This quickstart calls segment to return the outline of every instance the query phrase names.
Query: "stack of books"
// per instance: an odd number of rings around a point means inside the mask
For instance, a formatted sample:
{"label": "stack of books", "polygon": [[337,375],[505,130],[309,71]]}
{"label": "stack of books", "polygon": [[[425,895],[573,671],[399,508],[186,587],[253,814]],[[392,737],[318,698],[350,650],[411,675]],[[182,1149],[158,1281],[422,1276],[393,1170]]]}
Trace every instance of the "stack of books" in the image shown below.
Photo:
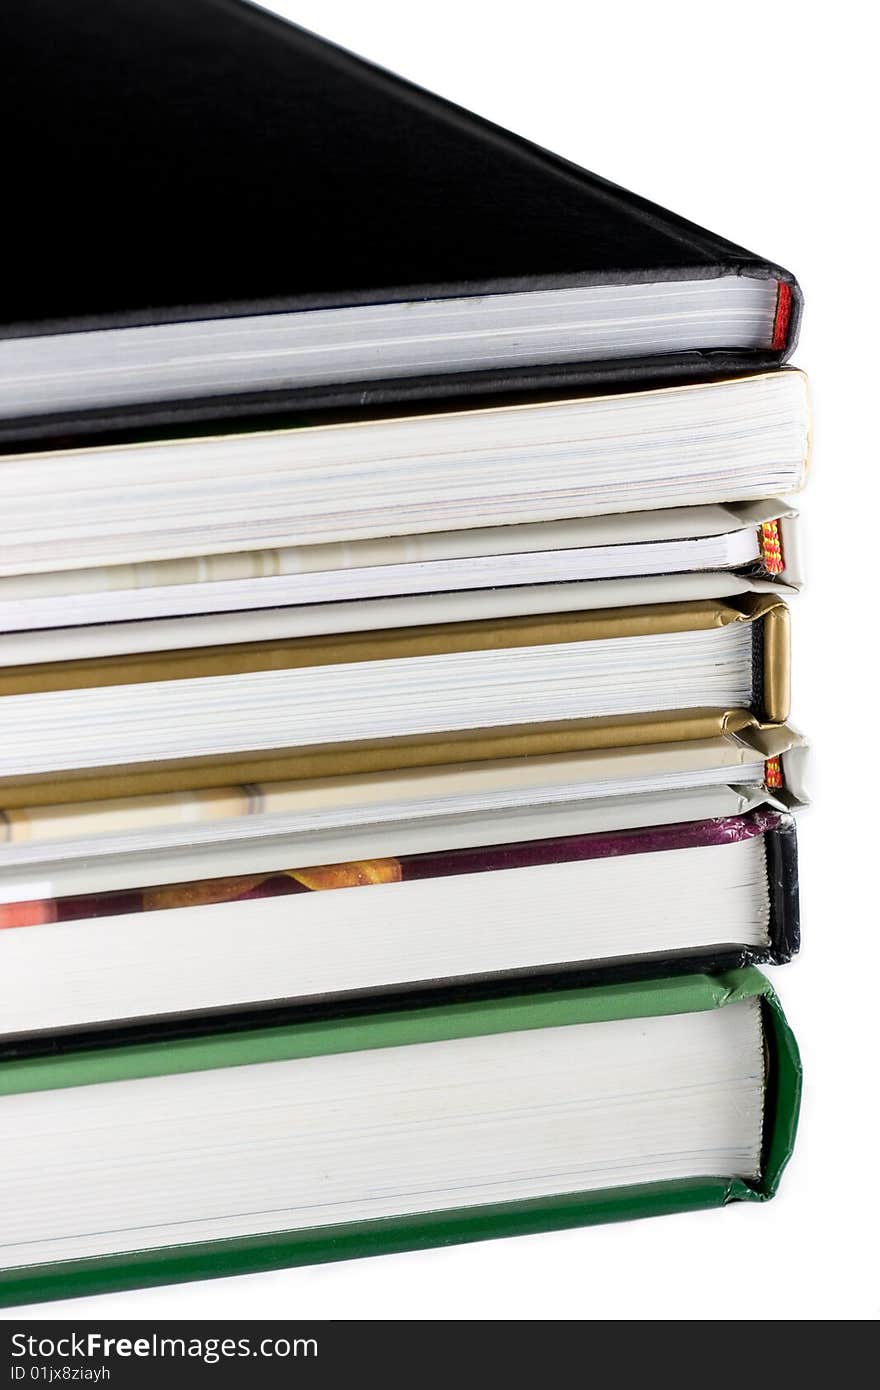
{"label": "stack of books", "polygon": [[[86,30],[62,11],[51,50],[27,12],[17,20],[6,100],[19,112],[17,82],[52,110],[20,171],[17,274],[4,297],[0,368],[0,1114],[6,1178],[0,1198],[0,1297],[21,1301],[765,1198],[773,1193],[792,1146],[801,1080],[796,1048],[760,963],[783,963],[799,945],[794,811],[803,797],[804,741],[789,724],[789,597],[800,585],[796,513],[785,497],[801,488],[810,445],[806,380],[785,364],[795,341],[802,298],[788,272],[259,11],[213,0],[175,7],[130,0],[123,22],[108,0]],[[36,254],[33,227],[59,207],[76,210],[51,262]],[[80,118],[74,144],[63,111],[73,90]],[[128,229],[139,238],[124,264],[111,258]]]}

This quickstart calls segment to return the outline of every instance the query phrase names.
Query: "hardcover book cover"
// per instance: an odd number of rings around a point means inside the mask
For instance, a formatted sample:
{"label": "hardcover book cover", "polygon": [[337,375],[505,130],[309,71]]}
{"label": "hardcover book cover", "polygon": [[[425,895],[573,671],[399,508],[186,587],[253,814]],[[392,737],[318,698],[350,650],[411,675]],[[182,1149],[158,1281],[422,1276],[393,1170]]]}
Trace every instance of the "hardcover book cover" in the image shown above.
{"label": "hardcover book cover", "polygon": [[523,1031],[564,1028],[568,1025],[699,1013],[758,999],[762,1011],[765,1057],[763,1138],[758,1177],[746,1180],[712,1172],[701,1177],[553,1195],[486,1206],[477,1205],[305,1229],[292,1229],[158,1249],[138,1249],[35,1266],[7,1267],[0,1275],[0,1302],[8,1305],[262,1270],[725,1205],[732,1201],[763,1201],[774,1194],[793,1147],[801,1092],[801,1070],[797,1048],[771,985],[756,970],[749,969],[713,976],[697,975],[419,1009],[408,1012],[282,1027],[0,1064],[0,1117],[5,1097],[163,1077],[264,1063]]}
{"label": "hardcover book cover", "polygon": [[[6,181],[16,208],[8,229],[16,272],[5,290],[0,335],[22,345],[55,335],[361,306],[562,290],[580,287],[748,280],[773,286],[763,341],[737,346],[735,311],[707,347],[652,356],[641,347],[612,361],[569,359],[516,366],[300,385],[295,364],[272,388],[231,398],[215,391],[183,400],[145,399],[116,408],[32,410],[22,416],[21,393],[11,392],[2,433],[11,441],[325,407],[358,407],[467,394],[506,393],[705,376],[779,364],[794,346],[801,299],[794,277],[776,265],[411,84],[239,0],[128,0],[123,21],[112,0],[88,0],[73,7],[50,0],[11,0],[5,7],[6,74],[0,104],[6,141]],[[59,207],[78,209],[48,260],[36,250]],[[109,228],[115,242],[150,246],[150,255],[107,258]],[[77,111],[76,140],[70,140],[70,111]]]}

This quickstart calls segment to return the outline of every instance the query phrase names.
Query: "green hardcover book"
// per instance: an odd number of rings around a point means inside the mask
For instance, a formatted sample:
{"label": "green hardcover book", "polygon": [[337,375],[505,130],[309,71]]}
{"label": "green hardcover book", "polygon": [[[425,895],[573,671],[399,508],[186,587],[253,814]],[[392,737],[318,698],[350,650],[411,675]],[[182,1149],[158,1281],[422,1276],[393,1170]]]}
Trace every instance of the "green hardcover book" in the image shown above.
{"label": "green hardcover book", "polygon": [[697,975],[448,1005],[10,1061],[0,1063],[0,1131],[5,1171],[0,1203],[0,1302],[14,1304],[703,1208],[772,1197],[792,1148],[801,1089],[798,1052],[771,986],[754,968],[712,976]]}

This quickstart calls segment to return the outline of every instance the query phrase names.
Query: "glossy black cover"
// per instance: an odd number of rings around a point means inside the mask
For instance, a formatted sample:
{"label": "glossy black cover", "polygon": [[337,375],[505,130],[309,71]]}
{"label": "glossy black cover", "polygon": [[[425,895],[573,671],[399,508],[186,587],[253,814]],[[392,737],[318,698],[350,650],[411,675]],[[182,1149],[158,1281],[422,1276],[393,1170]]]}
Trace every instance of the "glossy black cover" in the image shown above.
{"label": "glossy black cover", "polygon": [[[19,336],[223,316],[611,282],[709,278],[731,273],[780,280],[794,287],[788,341],[782,351],[683,353],[672,358],[481,373],[437,381],[387,382],[246,398],[247,412],[332,408],[482,392],[588,387],[755,368],[780,362],[794,343],[800,296],[790,274],[732,244],[248,4],[233,0],[4,0],[0,115],[4,137],[6,273],[0,313],[0,336]],[[120,411],[122,426],[223,417],[234,405],[204,401]],[[7,424],[6,437],[39,435],[37,421]],[[93,417],[98,430],[120,427],[112,411]]]}

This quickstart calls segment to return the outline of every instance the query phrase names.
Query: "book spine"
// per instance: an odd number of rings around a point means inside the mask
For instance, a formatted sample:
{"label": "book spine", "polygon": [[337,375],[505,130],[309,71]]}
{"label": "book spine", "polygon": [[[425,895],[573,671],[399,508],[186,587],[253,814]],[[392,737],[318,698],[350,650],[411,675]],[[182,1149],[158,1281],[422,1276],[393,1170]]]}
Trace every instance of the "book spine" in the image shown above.
{"label": "book spine", "polygon": [[788,719],[790,710],[790,620],[788,608],[781,600],[773,598],[769,604],[756,614],[753,623],[753,682],[751,711],[761,723],[782,724]]}
{"label": "book spine", "polygon": [[788,815],[765,834],[765,843],[770,910],[770,947],[769,961],[775,964],[786,963],[800,948],[799,888],[796,828],[794,818]]}

